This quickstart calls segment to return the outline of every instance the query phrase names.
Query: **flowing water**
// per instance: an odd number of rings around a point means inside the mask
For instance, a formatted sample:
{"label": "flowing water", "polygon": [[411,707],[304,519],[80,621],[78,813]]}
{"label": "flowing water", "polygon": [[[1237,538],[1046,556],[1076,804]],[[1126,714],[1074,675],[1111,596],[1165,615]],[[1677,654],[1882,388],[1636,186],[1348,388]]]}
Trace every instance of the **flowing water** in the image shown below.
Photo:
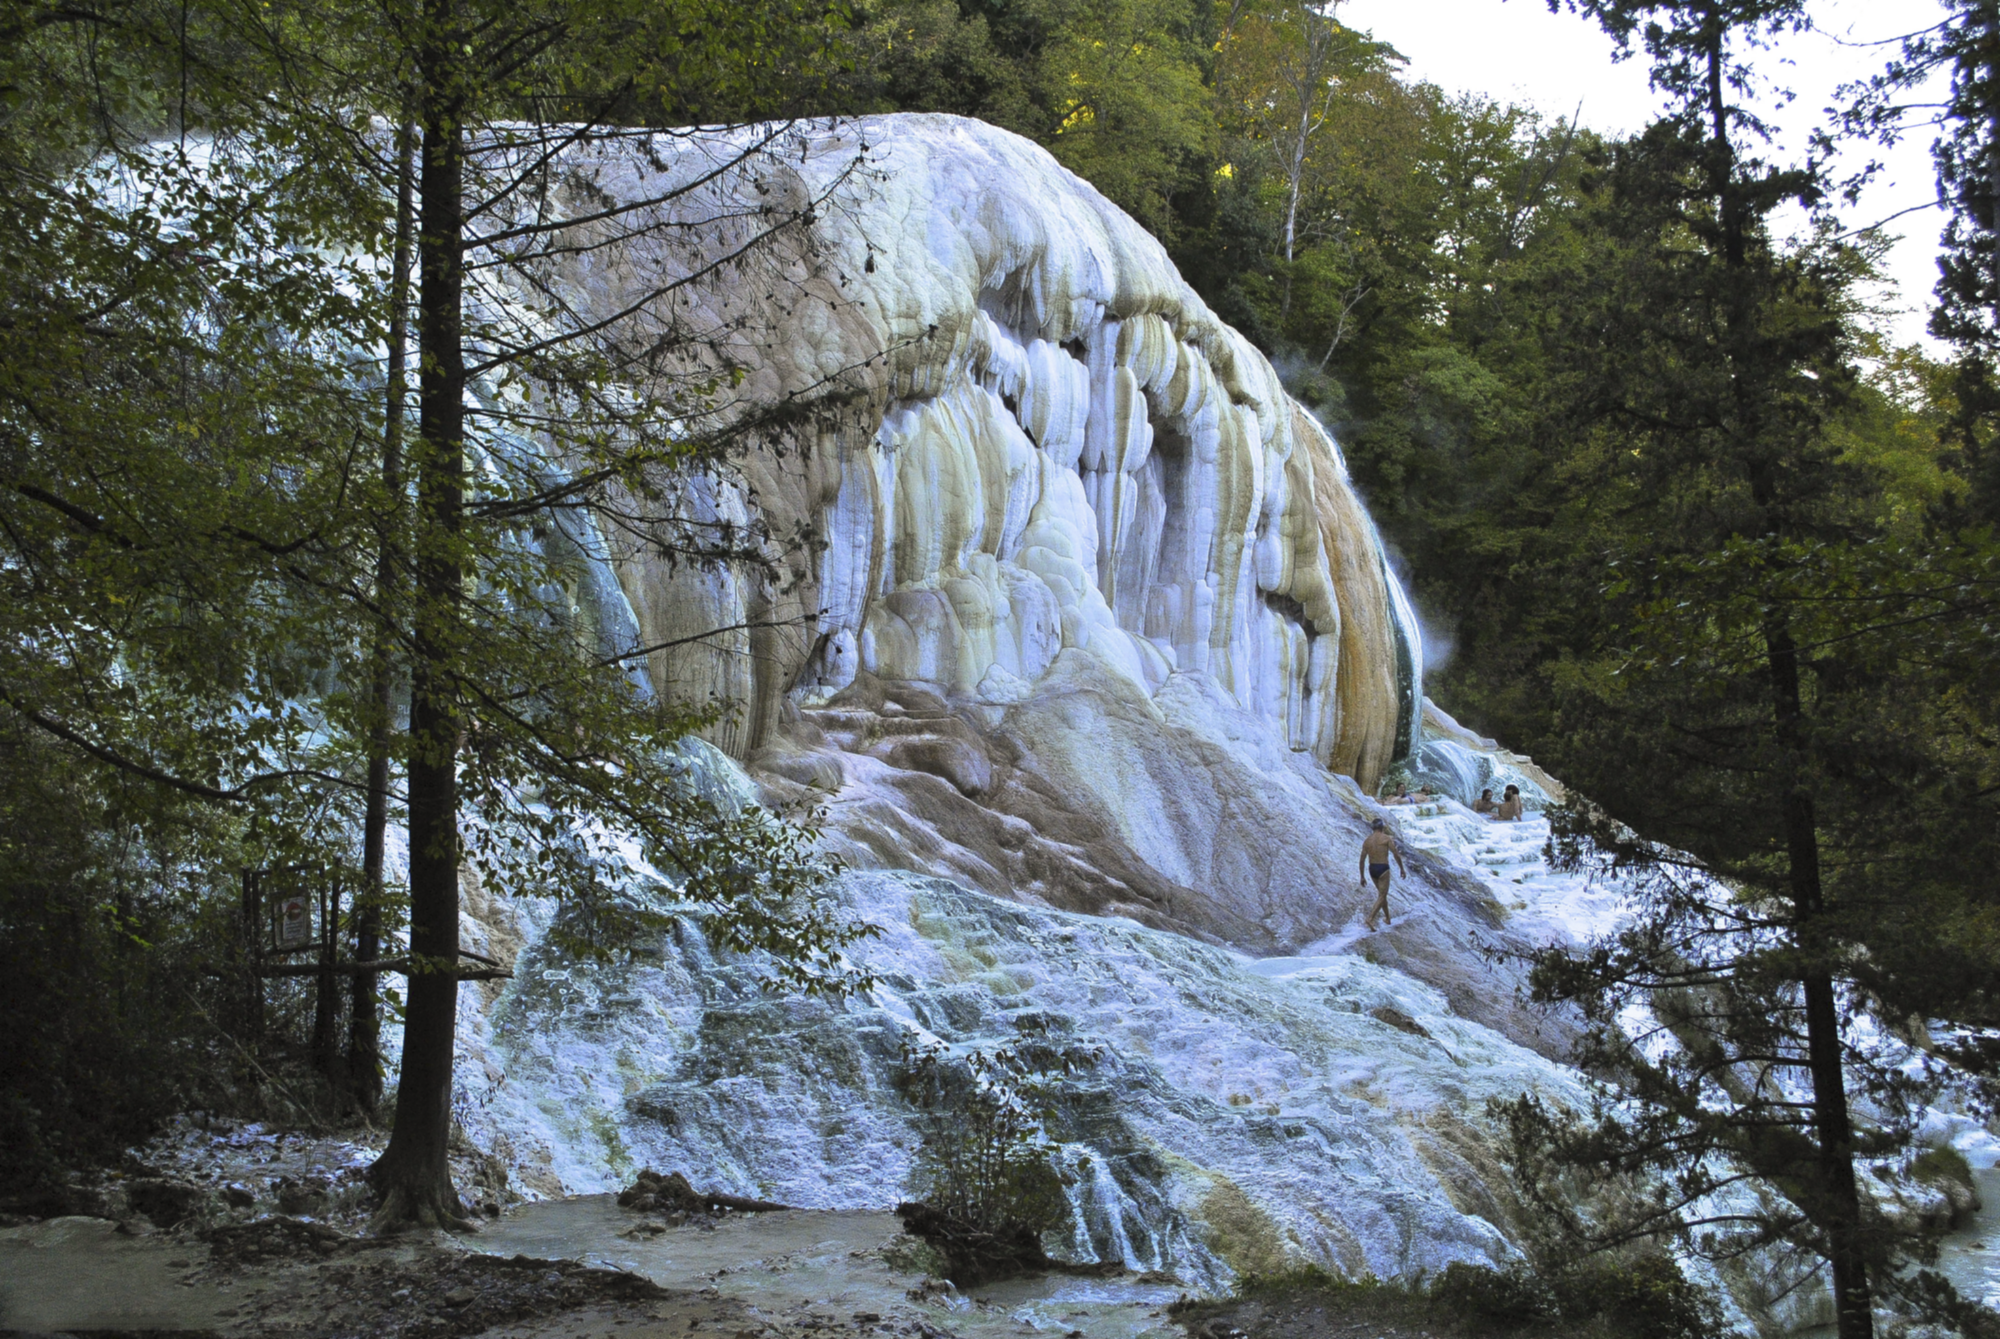
{"label": "flowing water", "polygon": [[[1581,1101],[1573,1074],[1453,1011],[1439,991],[1369,959],[1360,920],[1295,957],[1260,960],[1115,918],[1095,918],[990,898],[948,881],[895,871],[850,871],[838,886],[848,912],[882,928],[853,958],[880,983],[866,996],[831,1002],[762,994],[753,964],[718,959],[691,925],[615,963],[558,960],[543,941],[554,907],[516,902],[508,932],[524,941],[511,985],[463,1012],[460,1120],[512,1169],[516,1183],[547,1196],[614,1191],[642,1168],[684,1172],[698,1185],[814,1209],[885,1210],[909,1193],[919,1135],[894,1082],[911,1044],[991,1053],[1031,1038],[1054,1040],[1093,1059],[1062,1082],[1047,1126],[1071,1175],[1071,1225],[1053,1245],[1072,1258],[1171,1274],[1196,1290],[1224,1289],[1239,1273],[1314,1262],[1347,1274],[1393,1277],[1509,1258],[1503,1173],[1490,1152],[1485,1105],[1530,1091]],[[1504,914],[1546,938],[1575,939],[1611,923],[1617,894],[1541,866],[1542,821],[1497,825],[1446,802],[1393,813],[1405,839],[1491,889]],[[1444,914],[1421,891],[1404,918]]]}
{"label": "flowing water", "polygon": [[707,1292],[747,1304],[763,1319],[792,1326],[872,1314],[899,1333],[913,1322],[965,1339],[989,1339],[1044,1333],[1099,1339],[1179,1339],[1180,1331],[1165,1319],[1165,1307],[1185,1291],[1171,1279],[1050,1277],[1012,1280],[962,1292],[923,1278],[893,1213],[866,1210],[800,1211],[731,1215],[712,1227],[681,1226],[651,1235],[632,1230],[640,1216],[617,1207],[611,1196],[589,1196],[522,1207],[464,1244],[494,1254],[574,1258],[638,1273],[665,1287]]}
{"label": "flowing water", "polygon": [[[834,1002],[764,994],[754,963],[718,958],[690,925],[617,962],[560,959],[544,942],[554,906],[521,901],[468,928],[521,944],[512,983],[464,993],[458,1114],[476,1143],[498,1156],[533,1199],[464,1244],[474,1250],[609,1263],[809,1329],[820,1316],[880,1315],[965,1337],[1080,1332],[1092,1339],[1157,1339],[1170,1333],[1162,1310],[1180,1292],[1221,1292],[1239,1275],[1313,1260],[1346,1274],[1405,1277],[1459,1260],[1507,1260],[1505,1173],[1492,1159],[1484,1104],[1528,1090],[1581,1100],[1573,1074],[1453,1011],[1439,991],[1369,959],[1373,942],[1357,921],[1293,957],[1258,959],[1129,923],[998,901],[939,878],[876,871],[847,873],[838,888],[850,911],[882,928],[854,957],[880,984],[866,995]],[[1122,1264],[1118,1277],[1022,1280],[961,1293],[930,1281],[889,1209],[910,1192],[920,1133],[894,1082],[911,1044],[991,1052],[1027,1038],[1056,1039],[1092,1058],[1060,1083],[1046,1125],[1069,1176],[1069,1225],[1047,1243],[1069,1261]],[[0,1317],[17,1328],[88,1320],[128,1327],[197,1327],[228,1318],[230,1294],[176,1277],[171,1247],[67,1223],[0,1233]],[[1402,840],[1478,883],[1511,922],[1545,938],[1576,941],[1611,929],[1624,913],[1620,889],[1548,869],[1542,819],[1496,824],[1447,801],[1391,811]],[[2000,1303],[2000,1141],[1969,1120],[1953,1117],[1934,1133],[1972,1158],[1985,1206],[1945,1243],[1941,1266],[1965,1294]],[[696,1185],[801,1207],[649,1232],[607,1195],[647,1167],[685,1172]],[[279,1171],[339,1171],[358,1151],[285,1148],[249,1129],[194,1141],[187,1158],[236,1157],[219,1172],[259,1189]],[[1419,887],[1399,885],[1398,921],[1443,914]],[[133,1286],[112,1291],[82,1281],[123,1275]]]}
{"label": "flowing water", "polygon": [[[625,963],[557,962],[535,945],[550,909],[520,908],[526,941],[514,986],[490,1008],[467,1012],[468,1072],[491,1078],[471,1090],[460,1114],[477,1137],[550,1195],[610,1192],[643,1167],[685,1171],[696,1184],[814,1209],[878,1215],[909,1193],[919,1135],[893,1081],[909,1043],[991,1052],[1033,1034],[1096,1052],[1096,1062],[1064,1081],[1048,1127],[1073,1170],[1070,1225],[1051,1246],[1074,1261],[1103,1260],[1170,1276],[1190,1291],[1223,1291],[1240,1273],[1313,1261],[1347,1274],[1405,1277],[1459,1260],[1507,1260],[1505,1173],[1491,1158],[1484,1104],[1531,1090],[1581,1101],[1574,1075],[1453,1012],[1439,992],[1369,958],[1371,940],[1358,921],[1292,957],[1259,960],[1117,919],[1081,916],[989,898],[942,879],[878,870],[844,875],[840,892],[851,912],[884,928],[854,956],[881,984],[868,996],[835,1003],[762,995],[749,964],[718,960],[691,926]],[[1545,940],[1581,941],[1612,929],[1626,912],[1621,888],[1548,868],[1545,820],[1495,823],[1450,800],[1391,811],[1402,839],[1482,885],[1512,925]],[[1955,1236],[1949,1266],[1966,1280],[1994,1266],[1994,1233]],[[1422,896],[1394,904],[1398,918],[1436,914]]]}
{"label": "flowing water", "polygon": [[2000,1310],[2000,1164],[1993,1164],[1994,1148],[1983,1149],[1985,1167],[1974,1161],[1973,1178],[1980,1200],[1980,1209],[1941,1242],[1938,1269],[1964,1297]]}

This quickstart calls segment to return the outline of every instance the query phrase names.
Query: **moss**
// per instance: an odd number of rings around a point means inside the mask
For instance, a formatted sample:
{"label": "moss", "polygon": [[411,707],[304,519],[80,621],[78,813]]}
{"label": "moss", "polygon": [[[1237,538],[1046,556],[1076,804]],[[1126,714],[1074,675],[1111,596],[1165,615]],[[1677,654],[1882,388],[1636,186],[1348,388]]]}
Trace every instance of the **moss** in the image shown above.
{"label": "moss", "polygon": [[928,1242],[919,1237],[903,1234],[893,1238],[879,1249],[884,1264],[893,1272],[943,1278],[944,1262],[942,1255]]}
{"label": "moss", "polygon": [[635,1166],[623,1143],[622,1136],[616,1120],[611,1114],[600,1109],[593,1109],[586,1114],[585,1119],[591,1130],[605,1149],[607,1165],[621,1178],[631,1174]]}
{"label": "moss", "polygon": [[1297,1268],[1276,1223],[1252,1202],[1240,1187],[1226,1179],[1218,1179],[1199,1206],[1198,1215],[1208,1225],[1207,1241],[1211,1250],[1242,1276],[1284,1277]]}
{"label": "moss", "polygon": [[1911,1165],[1910,1171],[1914,1179],[1921,1183],[1934,1185],[1942,1181],[1952,1181],[1968,1189],[1975,1187],[1972,1170],[1966,1158],[1955,1149],[1948,1147],[1933,1147],[1918,1156]]}
{"label": "moss", "polygon": [[1445,1314],[1464,1324],[1489,1327],[1503,1333],[1529,1333],[1549,1329],[1570,1336],[1602,1336],[1606,1339],[1707,1339],[1722,1332],[1719,1319],[1708,1296],[1687,1280],[1672,1260],[1662,1255],[1648,1254],[1624,1258],[1588,1257],[1556,1273],[1540,1274],[1519,1266],[1504,1270],[1454,1263],[1431,1285],[1430,1296]]}

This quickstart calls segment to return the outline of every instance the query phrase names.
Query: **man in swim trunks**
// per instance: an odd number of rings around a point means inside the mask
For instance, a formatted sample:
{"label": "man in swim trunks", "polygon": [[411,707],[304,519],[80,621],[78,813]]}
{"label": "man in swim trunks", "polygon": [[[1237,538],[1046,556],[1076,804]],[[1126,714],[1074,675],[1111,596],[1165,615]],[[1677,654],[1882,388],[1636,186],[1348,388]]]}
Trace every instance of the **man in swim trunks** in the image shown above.
{"label": "man in swim trunks", "polygon": [[1378,891],[1378,899],[1364,918],[1369,932],[1376,930],[1375,919],[1380,914],[1387,924],[1394,925],[1389,913],[1390,861],[1392,857],[1399,871],[1407,878],[1407,865],[1381,818],[1372,822],[1372,830],[1361,846],[1360,863],[1364,891],[1371,878]]}

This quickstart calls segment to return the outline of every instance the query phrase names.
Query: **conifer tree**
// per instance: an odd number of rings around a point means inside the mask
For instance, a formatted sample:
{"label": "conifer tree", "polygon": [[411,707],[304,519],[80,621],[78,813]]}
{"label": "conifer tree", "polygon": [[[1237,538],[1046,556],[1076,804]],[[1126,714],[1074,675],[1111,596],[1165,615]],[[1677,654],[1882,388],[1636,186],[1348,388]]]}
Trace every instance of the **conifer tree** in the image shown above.
{"label": "conifer tree", "polygon": [[[1640,35],[1670,110],[1617,165],[1609,285],[1570,337],[1597,341],[1582,398],[1597,426],[1613,428],[1599,473],[1619,513],[1610,546],[1619,566],[1595,657],[1579,662],[1564,685],[1565,762],[1578,789],[1622,821],[1742,884],[1741,906],[1702,883],[1664,878],[1647,914],[1614,951],[1579,961],[1556,954],[1542,964],[1540,987],[1551,998],[1591,1001],[1637,992],[1664,1018],[1694,1019],[1674,1034],[1689,1057],[1684,1067],[1628,1063],[1648,1113],[1628,1125],[1606,1115],[1595,1134],[1596,1152],[1674,1170],[1683,1208],[1722,1190],[1709,1160],[1730,1157],[1788,1195],[1800,1231],[1828,1260],[1841,1339],[1873,1335],[1870,1271],[1887,1257],[1865,1228],[1855,1176],[1856,1131],[1847,1088],[1839,950],[1828,930],[1811,715],[1816,692],[1790,604],[1776,593],[1816,547],[1864,537],[1856,486],[1828,441],[1827,424],[1853,384],[1833,260],[1780,251],[1766,221],[1782,200],[1816,204],[1821,187],[1810,171],[1770,170],[1741,152],[1739,137],[1764,133],[1743,99],[1753,86],[1745,49],[1806,23],[1798,0],[1579,0],[1622,43]],[[1742,1073],[1757,1075],[1719,1123],[1708,1119],[1700,1095]],[[1583,821],[1598,837],[1631,854],[1608,825]],[[1643,858],[1667,869],[1657,847]]]}
{"label": "conifer tree", "polygon": [[1581,2],[1617,38],[1641,37],[1672,112],[1614,157],[1591,255],[1564,295],[1555,334],[1570,379],[1571,493],[1580,502],[1570,586],[1549,595],[1576,608],[1558,670],[1549,761],[1587,798],[1559,817],[1559,847],[1578,864],[1598,857],[1643,876],[1642,913],[1631,928],[1590,952],[1545,954],[1535,975],[1542,998],[1582,1004],[1596,1026],[1582,1057],[1637,1105],[1605,1104],[1588,1124],[1563,1131],[1530,1101],[1515,1107],[1516,1134],[1565,1158],[1657,1175],[1655,1197],[1619,1231],[1670,1232],[1719,1258],[1786,1243],[1824,1259],[1842,1339],[1872,1336],[1878,1295],[1946,1308],[1935,1279],[1900,1272],[1927,1250],[1865,1207],[1855,1171],[1863,1158],[1885,1169],[1912,1136],[1912,1102],[1921,1092],[1898,1045],[1875,1046],[1850,1025],[1858,1012],[1895,994],[1910,960],[1886,927],[1913,903],[1891,852],[1910,839],[1908,789],[1941,783],[1948,771],[1903,733],[1929,709],[1912,697],[1910,626],[1958,601],[1948,582],[1910,581],[1911,555],[1885,533],[1880,481],[1844,454],[1836,426],[1853,412],[1858,389],[1851,285],[1866,259],[1824,238],[1785,248],[1768,225],[1781,201],[1820,205],[1829,189],[1814,170],[1770,169],[1742,150],[1763,129],[1743,101],[1756,85],[1743,53],[1805,23],[1802,6],[1782,1]]}

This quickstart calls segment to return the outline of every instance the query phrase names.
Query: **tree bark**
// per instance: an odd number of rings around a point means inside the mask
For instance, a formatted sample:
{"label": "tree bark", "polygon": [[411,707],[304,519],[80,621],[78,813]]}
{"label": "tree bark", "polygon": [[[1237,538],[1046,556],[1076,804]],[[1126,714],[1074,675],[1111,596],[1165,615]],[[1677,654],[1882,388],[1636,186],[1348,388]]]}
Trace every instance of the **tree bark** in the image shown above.
{"label": "tree bark", "polygon": [[448,1159],[457,998],[459,834],[457,826],[456,762],[461,733],[452,680],[463,600],[464,418],[465,366],[462,346],[464,105],[452,0],[425,0],[418,64],[421,149],[418,324],[420,429],[416,452],[417,510],[413,541],[414,576],[408,800],[411,970],[400,1078],[390,1144],[369,1174],[383,1201],[375,1219],[378,1230],[400,1224],[469,1226],[451,1182]]}
{"label": "tree bark", "polygon": [[[244,980],[242,1030],[246,1047],[253,1051],[261,1045],[264,1030],[265,986],[257,971],[261,961],[264,938],[261,870],[247,867],[241,871],[240,925]],[[255,1083],[255,1068],[245,1074],[246,1081]]]}
{"label": "tree bark", "polygon": [[1800,978],[1806,1013],[1808,1069],[1812,1084],[1813,1123],[1819,1163],[1818,1203],[1805,1206],[1826,1233],[1839,1339],[1874,1339],[1873,1308],[1853,1154],[1853,1133],[1845,1086],[1837,1000],[1830,971],[1817,961],[1825,949],[1815,926],[1824,909],[1815,810],[1812,797],[1796,771],[1804,709],[1796,648],[1788,628],[1774,616],[1765,634],[1773,690],[1776,732],[1787,762],[1783,811],[1795,936],[1809,966]]}
{"label": "tree bark", "polygon": [[329,880],[319,893],[318,900],[321,912],[319,953],[315,968],[317,977],[312,1045],[313,1064],[328,1085],[334,1110],[338,1110],[344,1103],[345,1084],[340,1069],[338,1026],[340,1005],[337,963],[342,890],[338,881]]}
{"label": "tree bark", "polygon": [[[407,341],[414,203],[416,128],[406,119],[398,132],[398,197],[391,280],[391,304],[381,483],[389,504],[378,548],[375,594],[384,621],[394,617],[401,580],[398,570],[402,523],[404,401],[407,393]],[[384,867],[395,700],[393,638],[386,625],[377,637],[370,689],[371,702],[378,715],[371,726],[364,826],[363,889],[356,901],[355,957],[358,962],[374,961],[380,955],[386,887]],[[347,1068],[350,1100],[364,1113],[373,1114],[381,1099],[379,984],[374,974],[356,973],[353,983]]]}

